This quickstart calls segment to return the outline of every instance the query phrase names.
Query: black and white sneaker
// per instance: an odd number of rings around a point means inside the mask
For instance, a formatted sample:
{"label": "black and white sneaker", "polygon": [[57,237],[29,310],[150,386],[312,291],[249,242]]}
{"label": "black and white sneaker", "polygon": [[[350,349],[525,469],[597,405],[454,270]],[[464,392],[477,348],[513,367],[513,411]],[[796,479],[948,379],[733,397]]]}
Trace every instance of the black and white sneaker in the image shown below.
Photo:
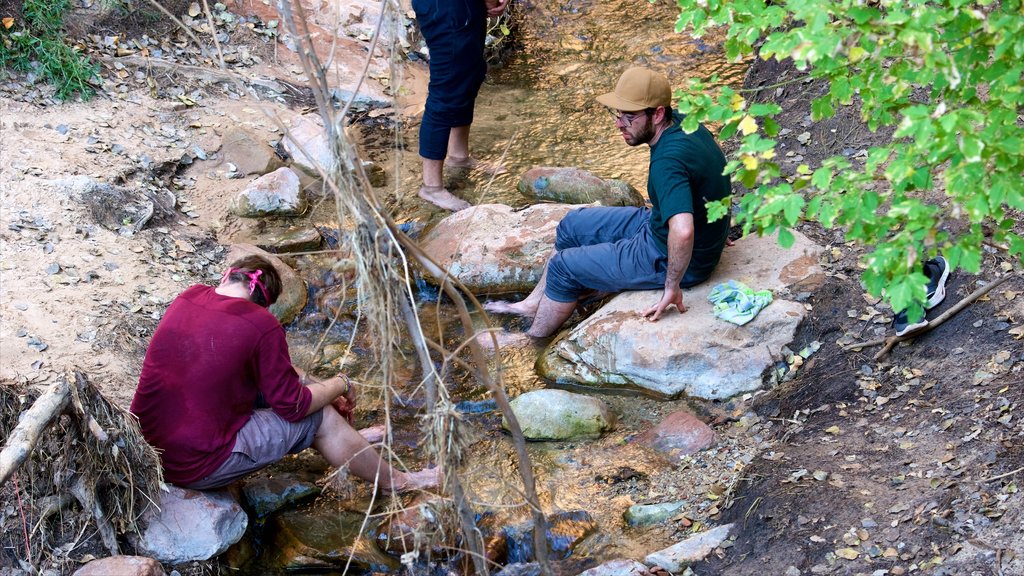
{"label": "black and white sneaker", "polygon": [[948,264],[942,256],[937,257],[926,261],[924,265],[924,275],[930,279],[927,285],[927,301],[924,309],[929,310],[935,307],[943,301],[945,297],[945,286],[948,278],[949,272]]}
{"label": "black and white sneaker", "polygon": [[[945,286],[948,279],[949,271],[948,264],[943,257],[939,256],[924,262],[924,274],[929,280],[926,287],[927,297],[924,308],[929,310],[939,305],[945,299]],[[897,335],[901,336],[919,330],[928,325],[928,320],[923,317],[917,322],[909,322],[906,310],[896,313],[893,323]]]}
{"label": "black and white sneaker", "polygon": [[897,336],[902,336],[908,333],[916,331],[928,325],[928,321],[924,316],[918,321],[913,323],[909,322],[906,309],[895,314],[893,324]]}

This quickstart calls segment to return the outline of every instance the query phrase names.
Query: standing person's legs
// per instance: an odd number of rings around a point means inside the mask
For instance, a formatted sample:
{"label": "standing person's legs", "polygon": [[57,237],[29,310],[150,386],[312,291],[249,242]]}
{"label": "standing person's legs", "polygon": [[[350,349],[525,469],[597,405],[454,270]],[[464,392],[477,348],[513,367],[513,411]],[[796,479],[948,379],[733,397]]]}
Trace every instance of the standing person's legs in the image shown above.
{"label": "standing person's legs", "polygon": [[458,147],[464,138],[468,155],[468,127],[472,123],[475,98],[486,72],[486,64],[483,57],[486,17],[484,3],[467,0],[414,0],[413,5],[421,31],[430,51],[430,75],[427,100],[420,129],[420,155],[423,159],[423,186],[418,193],[421,197],[445,209],[457,211],[470,205],[452,194],[443,187],[443,165],[453,136]]}

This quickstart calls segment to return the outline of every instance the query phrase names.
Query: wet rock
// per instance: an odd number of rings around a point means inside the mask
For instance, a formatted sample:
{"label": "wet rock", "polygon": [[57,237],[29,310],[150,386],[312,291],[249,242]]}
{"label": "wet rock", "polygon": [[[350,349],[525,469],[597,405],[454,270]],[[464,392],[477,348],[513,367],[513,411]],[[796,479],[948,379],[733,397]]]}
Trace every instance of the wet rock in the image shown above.
{"label": "wet rock", "polygon": [[635,440],[649,446],[674,464],[680,463],[682,457],[701,451],[711,446],[714,442],[715,437],[714,432],[709,426],[692,414],[684,410],[676,412],[670,415],[654,428],[645,432]]}
{"label": "wet rock", "polygon": [[[544,389],[525,393],[514,399],[510,404],[526,440],[562,440],[575,438],[600,436],[601,432],[613,429],[615,425],[615,417],[600,399],[556,389]],[[507,422],[503,420],[503,426],[508,427]]]}
{"label": "wet rock", "polygon": [[644,198],[638,191],[622,180],[606,181],[585,170],[568,167],[535,167],[523,174],[517,186],[519,192],[530,199],[570,204],[583,204],[596,203],[607,206],[644,206]]}
{"label": "wet rock", "polygon": [[648,505],[634,505],[627,509],[623,517],[630,526],[645,526],[652,525],[672,517],[686,505],[686,500]]}
{"label": "wet rock", "polygon": [[334,571],[345,567],[351,559],[350,573],[362,573],[366,571],[380,571],[391,573],[399,567],[399,563],[381,552],[371,538],[361,535],[365,514],[326,508],[325,509],[288,511],[274,517],[274,540],[267,549],[272,551],[269,563],[262,567],[268,572]]}
{"label": "wet rock", "polygon": [[291,156],[294,166],[313,177],[319,177],[321,173],[330,173],[337,164],[334,154],[329,144],[326,130],[322,125],[319,117],[313,114],[295,117],[282,141],[287,153]]}
{"label": "wet rock", "polygon": [[241,231],[231,236],[231,242],[251,244],[272,253],[289,253],[311,251],[319,249],[322,243],[323,239],[319,231],[314,227],[298,227],[265,229],[264,221],[260,220],[258,225]]}
{"label": "wet rock", "polygon": [[95,221],[103,227],[125,236],[131,236],[143,229],[149,221],[162,222],[174,219],[176,200],[173,194],[165,190],[131,189],[95,181],[85,176],[76,176],[50,182],[55,191],[67,195],[87,208]]}
{"label": "wet rock", "polygon": [[249,508],[257,518],[261,518],[286,507],[295,505],[313,498],[320,493],[320,488],[314,484],[302,481],[290,474],[281,474],[273,477],[258,477],[246,480],[243,485],[242,490],[245,501]]}
{"label": "wet rock", "polygon": [[[721,399],[760,388],[764,369],[772,365],[772,355],[791,342],[797,326],[807,313],[805,306],[782,298],[783,289],[794,284],[808,285],[824,278],[817,264],[821,249],[801,234],[795,232],[796,244],[789,250],[781,249],[773,237],[745,237],[724,251],[721,263],[708,281],[682,293],[688,311],[682,315],[672,309],[654,324],[636,313],[658,302],[661,290],[626,292],[617,296],[593,315],[555,340],[541,356],[537,364],[541,375],[556,382],[579,383],[594,387],[639,389],[672,399],[683,394],[708,399]],[[747,325],[740,327],[714,317],[707,297],[713,286],[728,279],[736,279],[755,289],[770,289],[776,292],[776,299]]]}
{"label": "wet rock", "polygon": [[284,166],[284,162],[264,138],[253,130],[240,126],[234,126],[226,130],[222,139],[222,154],[225,162],[233,164],[240,175],[262,175],[270,173]]}
{"label": "wet rock", "polygon": [[652,566],[659,566],[671,572],[679,572],[691,564],[702,560],[724,541],[728,536],[734,524],[727,524],[696,535],[674,545],[649,555],[645,559],[645,563]]}
{"label": "wet rock", "polygon": [[[561,512],[550,515],[547,519],[548,528],[545,535],[548,548],[548,557],[553,560],[563,560],[569,557],[578,543],[597,530],[597,524],[588,512],[581,510]],[[535,560],[534,537],[534,523],[530,521],[523,524],[504,528],[502,532],[506,535],[507,559],[509,564],[528,563]]]}
{"label": "wet rock", "polygon": [[308,298],[305,282],[292,268],[275,256],[255,246],[247,244],[237,244],[232,246],[224,262],[229,264],[241,258],[251,255],[258,255],[264,257],[272,263],[280,276],[282,281],[282,291],[278,299],[269,309],[283,325],[295,319],[305,306]]}
{"label": "wet rock", "polygon": [[650,573],[645,565],[633,560],[625,559],[617,559],[605,563],[580,573],[578,576],[639,576]]}
{"label": "wet rock", "polygon": [[304,193],[301,188],[299,178],[292,170],[286,167],[282,167],[253,181],[235,197],[230,208],[231,212],[241,217],[258,217],[270,215],[289,216],[299,215],[306,210],[306,201]]}
{"label": "wet rock", "polygon": [[537,284],[554,243],[556,226],[564,215],[579,206],[564,204],[540,204],[517,211],[508,206],[497,204],[485,204],[457,212],[444,219],[425,235],[421,244],[426,252],[475,293],[497,294],[529,291]]}
{"label": "wet rock", "polygon": [[72,576],[109,576],[115,574],[121,576],[166,576],[161,563],[152,558],[137,556],[112,556],[91,561],[74,572]]}
{"label": "wet rock", "polygon": [[223,552],[242,537],[248,524],[248,519],[238,502],[225,491],[197,491],[168,486],[168,492],[162,492],[158,510],[151,506],[143,516],[143,523],[146,527],[140,537],[139,550],[167,564],[177,564],[198,560],[206,560]]}

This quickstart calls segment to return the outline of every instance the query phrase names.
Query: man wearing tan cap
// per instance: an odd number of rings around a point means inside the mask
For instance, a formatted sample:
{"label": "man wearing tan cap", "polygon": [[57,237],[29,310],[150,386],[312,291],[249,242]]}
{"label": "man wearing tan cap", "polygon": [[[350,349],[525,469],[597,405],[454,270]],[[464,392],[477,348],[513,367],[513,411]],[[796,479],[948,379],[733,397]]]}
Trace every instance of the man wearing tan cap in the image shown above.
{"label": "man wearing tan cap", "polygon": [[570,317],[580,297],[595,292],[615,293],[625,290],[665,289],[660,301],[639,313],[655,322],[670,305],[685,313],[682,290],[706,280],[718,262],[730,228],[727,217],[709,224],[705,202],[723,199],[730,194],[730,179],[722,174],[727,160],[709,131],[702,125],[690,135],[680,129],[681,118],[671,108],[671,87],[664,75],[636,66],[623,73],[613,91],[597,97],[597,101],[609,109],[625,142],[631,146],[646,144],[652,148],[647,187],[651,208],[619,207],[586,207],[572,211],[559,223],[554,250],[538,285],[527,298],[519,302],[490,302],[483,307],[491,312],[516,314],[535,317],[527,335],[537,338],[550,336]]}

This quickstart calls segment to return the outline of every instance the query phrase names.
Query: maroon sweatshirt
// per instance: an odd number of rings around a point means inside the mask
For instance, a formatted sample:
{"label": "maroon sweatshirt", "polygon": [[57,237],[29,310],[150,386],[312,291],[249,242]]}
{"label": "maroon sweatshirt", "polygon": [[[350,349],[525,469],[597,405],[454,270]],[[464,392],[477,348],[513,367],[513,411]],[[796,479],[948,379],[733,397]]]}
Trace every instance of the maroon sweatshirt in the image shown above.
{"label": "maroon sweatshirt", "polygon": [[248,300],[220,295],[210,286],[196,285],[187,289],[172,302],[160,323],[148,347],[137,389],[131,405],[131,412],[138,417],[145,439],[160,451],[166,482],[185,485],[200,480],[216,470],[230,455],[238,432],[250,418],[259,396],[281,417],[294,423],[304,418],[311,402],[311,392],[301,384],[291,362],[283,328],[269,311]]}

